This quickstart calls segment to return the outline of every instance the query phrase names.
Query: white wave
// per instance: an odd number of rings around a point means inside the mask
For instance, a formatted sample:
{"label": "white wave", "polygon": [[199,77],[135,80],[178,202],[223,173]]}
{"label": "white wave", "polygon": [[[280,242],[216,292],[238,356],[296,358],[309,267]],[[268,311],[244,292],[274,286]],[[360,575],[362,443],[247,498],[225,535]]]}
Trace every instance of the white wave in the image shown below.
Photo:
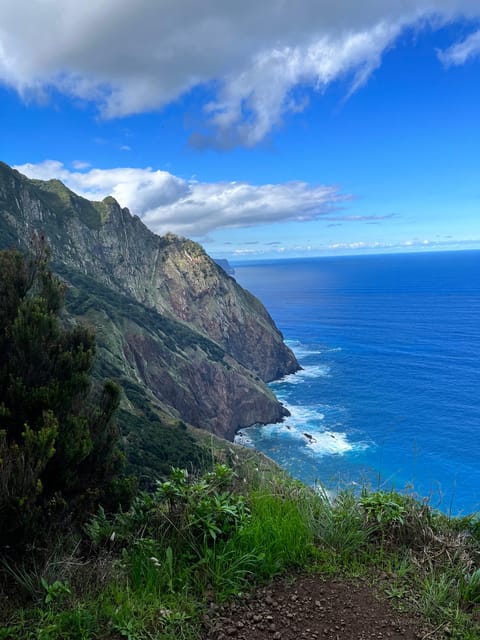
{"label": "white wave", "polygon": [[260,428],[261,432],[250,433],[248,427],[235,436],[235,443],[248,447],[254,447],[258,436],[269,438],[278,438],[280,446],[289,447],[288,442],[293,446],[302,448],[313,457],[318,458],[328,455],[342,455],[348,452],[365,448],[364,443],[351,443],[345,433],[328,430],[323,431],[319,428],[313,428],[304,424],[296,425],[290,420],[282,423],[266,425],[261,427],[254,427],[255,431]]}
{"label": "white wave", "polygon": [[316,457],[320,457],[326,455],[340,454],[341,455],[353,450],[354,445],[348,441],[347,435],[343,433],[329,431],[325,431],[321,433],[309,434],[311,437],[306,437],[307,442],[306,443],[307,449]]}
{"label": "white wave", "polygon": [[300,405],[292,405],[284,403],[285,408],[289,411],[290,416],[284,418],[281,422],[262,425],[255,425],[242,429],[237,433],[237,437],[250,438],[251,431],[259,429],[266,435],[273,435],[279,433],[283,435],[288,431],[294,434],[298,433],[302,435],[306,431],[318,428],[323,430],[321,423],[325,418],[325,414],[317,407],[313,405],[308,406]]}
{"label": "white wave", "polygon": [[296,378],[312,378],[327,377],[330,372],[330,366],[322,364],[324,365],[316,365],[306,366],[296,374]]}
{"label": "white wave", "polygon": [[328,455],[343,455],[349,452],[356,452],[363,451],[371,446],[372,443],[368,443],[364,441],[356,442],[351,442],[346,433],[331,430],[319,431],[313,430],[304,434],[306,441],[306,447],[308,452],[315,457],[322,457]]}
{"label": "white wave", "polygon": [[314,355],[320,355],[324,352],[319,349],[310,348],[303,344],[298,341],[285,341],[287,345],[294,353],[296,357],[300,360],[309,356]]}
{"label": "white wave", "polygon": [[[289,432],[290,437],[303,443],[309,452],[318,457],[325,455],[338,454],[343,454],[354,449],[354,445],[349,442],[346,434],[342,432],[337,432],[330,429],[326,429],[324,424],[325,414],[321,413],[316,407],[306,406],[297,406],[287,405],[291,415],[282,424]],[[285,432],[282,432],[282,437],[285,437]]]}
{"label": "white wave", "polygon": [[309,406],[285,404],[285,406],[290,413],[290,417],[286,418],[285,422],[289,423],[290,422],[295,425],[300,425],[304,428],[315,422],[324,420],[325,416],[323,412],[319,411],[318,407],[310,405]]}
{"label": "white wave", "polygon": [[349,452],[363,451],[374,444],[366,442],[351,442],[347,434],[342,429],[342,422],[332,421],[332,415],[327,421],[325,411],[340,409],[323,405],[293,405],[285,402],[285,407],[289,410],[290,416],[286,417],[282,422],[264,425],[257,425],[242,429],[235,438],[236,443],[255,448],[264,439],[278,441],[278,447],[285,450],[299,448],[313,457],[319,458],[329,455],[343,455]]}
{"label": "white wave", "polygon": [[306,345],[302,343],[298,340],[286,340],[285,343],[294,353],[298,360],[301,360],[310,356],[315,355],[321,355],[325,353],[329,353],[342,351],[341,347],[323,348],[313,348]]}
{"label": "white wave", "polygon": [[315,379],[323,377],[328,377],[330,374],[330,367],[327,365],[311,365],[309,366],[305,366],[299,371],[295,373],[287,375],[280,379],[272,382],[271,385],[275,386],[286,382],[290,384],[300,384],[310,379]]}

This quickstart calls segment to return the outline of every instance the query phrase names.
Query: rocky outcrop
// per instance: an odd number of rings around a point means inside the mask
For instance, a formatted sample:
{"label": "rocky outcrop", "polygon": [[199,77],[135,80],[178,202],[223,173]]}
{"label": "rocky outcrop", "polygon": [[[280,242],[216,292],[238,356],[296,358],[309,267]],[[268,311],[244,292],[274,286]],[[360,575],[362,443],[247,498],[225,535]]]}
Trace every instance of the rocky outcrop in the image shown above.
{"label": "rocky outcrop", "polygon": [[165,355],[165,351],[152,336],[141,336],[137,332],[127,335],[127,345],[139,363],[138,369],[145,383],[163,403],[175,407],[182,419],[194,425],[198,425],[228,439],[232,439],[237,429],[258,422],[274,422],[280,420],[286,412],[267,388],[248,371],[239,366],[227,356],[221,365],[205,357],[204,353],[198,350],[185,356],[177,356],[174,363]]}
{"label": "rocky outcrop", "polygon": [[178,418],[228,438],[239,428],[258,422],[264,423],[278,420],[287,412],[264,383],[297,370],[298,364],[263,305],[241,287],[194,242],[171,235],[160,237],[149,231],[138,218],[119,206],[112,197],[100,202],[90,202],[73,193],[57,180],[45,182],[28,179],[0,162],[0,248],[15,246],[26,249],[33,232],[44,233],[51,249],[54,268],[70,285],[67,300],[70,312],[95,326],[99,345],[101,374],[117,378],[131,396],[142,392],[142,396]]}

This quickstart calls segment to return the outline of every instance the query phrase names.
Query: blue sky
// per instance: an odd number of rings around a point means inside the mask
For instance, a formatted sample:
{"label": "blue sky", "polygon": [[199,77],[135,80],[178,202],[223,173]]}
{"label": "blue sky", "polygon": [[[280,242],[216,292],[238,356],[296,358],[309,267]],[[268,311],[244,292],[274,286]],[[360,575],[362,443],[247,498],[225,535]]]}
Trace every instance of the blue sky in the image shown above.
{"label": "blue sky", "polygon": [[272,0],[261,7],[251,0],[239,3],[222,0],[100,0],[85,9],[73,0],[4,0],[0,8],[0,103],[2,127],[0,158],[32,177],[61,179],[72,189],[95,200],[111,193],[157,233],[170,231],[199,240],[211,255],[233,260],[369,252],[480,248],[480,117],[480,2],[461,0],[339,0],[335,3],[312,0]]}

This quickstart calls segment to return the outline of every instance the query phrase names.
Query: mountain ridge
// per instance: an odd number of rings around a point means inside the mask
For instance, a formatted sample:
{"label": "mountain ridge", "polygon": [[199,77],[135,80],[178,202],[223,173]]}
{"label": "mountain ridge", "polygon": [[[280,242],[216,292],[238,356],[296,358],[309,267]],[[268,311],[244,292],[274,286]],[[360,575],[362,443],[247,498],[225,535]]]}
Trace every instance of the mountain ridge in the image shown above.
{"label": "mountain ridge", "polygon": [[53,268],[68,284],[67,309],[74,317],[91,324],[96,330],[99,349],[99,372],[120,381],[126,395],[126,406],[133,404],[127,390],[135,387],[145,402],[173,417],[228,439],[239,429],[257,422],[264,423],[280,420],[287,412],[264,383],[298,370],[299,365],[263,305],[214,262],[197,243],[169,234],[161,237],[148,230],[142,221],[109,197],[100,202],[92,202],[74,193],[58,180],[41,181],[28,178],[0,162],[0,248],[15,247],[25,251],[32,234],[44,234],[51,251]]}

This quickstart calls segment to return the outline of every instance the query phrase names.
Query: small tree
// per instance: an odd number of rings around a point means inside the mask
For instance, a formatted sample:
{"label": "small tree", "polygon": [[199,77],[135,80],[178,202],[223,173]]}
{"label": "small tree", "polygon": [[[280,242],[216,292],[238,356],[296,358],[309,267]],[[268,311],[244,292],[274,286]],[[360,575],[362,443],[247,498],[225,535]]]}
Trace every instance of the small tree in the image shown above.
{"label": "small tree", "polygon": [[0,545],[29,536],[37,525],[63,517],[83,514],[108,493],[108,488],[121,467],[122,457],[117,446],[117,432],[113,420],[119,397],[118,387],[108,380],[100,390],[91,384],[90,371],[95,353],[95,338],[91,331],[80,325],[65,329],[59,318],[65,288],[47,266],[49,254],[40,244],[35,254],[26,260],[18,251],[0,251]]}

